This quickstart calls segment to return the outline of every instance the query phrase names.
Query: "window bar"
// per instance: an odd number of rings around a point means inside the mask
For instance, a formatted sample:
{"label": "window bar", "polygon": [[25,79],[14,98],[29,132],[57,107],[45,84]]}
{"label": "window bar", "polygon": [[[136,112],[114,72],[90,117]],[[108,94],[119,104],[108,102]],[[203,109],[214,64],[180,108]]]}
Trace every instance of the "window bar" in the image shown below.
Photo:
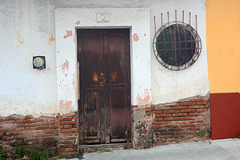
{"label": "window bar", "polygon": [[191,25],[191,12],[189,12],[189,25]]}
{"label": "window bar", "polygon": [[154,17],[154,23],[155,35],[156,33],[156,24],[155,15]]}

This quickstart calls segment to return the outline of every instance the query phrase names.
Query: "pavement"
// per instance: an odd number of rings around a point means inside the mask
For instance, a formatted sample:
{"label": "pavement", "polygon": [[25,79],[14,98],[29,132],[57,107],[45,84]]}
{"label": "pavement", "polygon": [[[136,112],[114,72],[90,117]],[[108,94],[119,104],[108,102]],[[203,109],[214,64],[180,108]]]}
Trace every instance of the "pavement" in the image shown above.
{"label": "pavement", "polygon": [[[159,146],[150,149],[140,150],[129,149],[125,150],[115,150],[108,152],[104,152],[86,153],[82,156],[84,160],[240,160],[240,140],[238,137],[233,139],[210,140],[194,142],[174,144]],[[78,160],[76,157],[70,160]]]}

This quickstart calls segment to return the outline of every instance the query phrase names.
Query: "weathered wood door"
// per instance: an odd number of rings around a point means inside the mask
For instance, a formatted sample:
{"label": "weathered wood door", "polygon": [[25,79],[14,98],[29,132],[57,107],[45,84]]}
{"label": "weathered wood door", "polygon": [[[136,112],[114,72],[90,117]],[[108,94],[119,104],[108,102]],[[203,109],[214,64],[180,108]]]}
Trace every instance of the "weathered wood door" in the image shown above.
{"label": "weathered wood door", "polygon": [[80,95],[79,110],[80,142],[81,144],[96,143],[108,143],[113,142],[126,141],[126,139],[131,137],[131,124],[130,80],[130,62],[129,29],[77,29],[78,37],[78,46],[80,78]]}

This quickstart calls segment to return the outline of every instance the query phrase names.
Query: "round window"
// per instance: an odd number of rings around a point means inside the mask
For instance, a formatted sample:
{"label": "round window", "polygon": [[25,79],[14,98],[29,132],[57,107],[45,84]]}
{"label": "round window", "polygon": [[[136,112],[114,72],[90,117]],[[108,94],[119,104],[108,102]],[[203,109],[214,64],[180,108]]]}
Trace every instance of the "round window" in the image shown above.
{"label": "round window", "polygon": [[165,67],[172,70],[181,70],[187,68],[193,64],[197,59],[199,56],[201,52],[201,42],[200,38],[195,29],[190,26],[190,25],[183,23],[176,23],[176,22],[171,24],[165,25],[160,28],[156,34],[154,38],[154,53],[158,61]]}

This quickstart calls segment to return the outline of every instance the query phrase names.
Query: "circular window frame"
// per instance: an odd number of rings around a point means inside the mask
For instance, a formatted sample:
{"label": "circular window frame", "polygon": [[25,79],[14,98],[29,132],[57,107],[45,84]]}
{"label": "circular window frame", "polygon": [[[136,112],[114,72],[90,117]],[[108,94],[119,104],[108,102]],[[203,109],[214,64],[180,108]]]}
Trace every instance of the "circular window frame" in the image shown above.
{"label": "circular window frame", "polygon": [[[159,63],[163,65],[166,68],[170,70],[177,71],[182,70],[188,68],[194,64],[197,60],[201,53],[202,49],[202,44],[201,39],[196,30],[190,25],[186,23],[178,21],[173,21],[175,22],[168,23],[160,27],[156,33],[155,33],[153,41],[153,51],[155,56]],[[171,26],[173,25],[181,25],[185,29],[190,32],[192,37],[194,38],[195,44],[195,49],[193,54],[190,60],[182,65],[178,66],[176,66],[168,64],[165,62],[163,60],[159,55],[157,48],[157,39],[161,32],[165,31],[163,30]]]}

